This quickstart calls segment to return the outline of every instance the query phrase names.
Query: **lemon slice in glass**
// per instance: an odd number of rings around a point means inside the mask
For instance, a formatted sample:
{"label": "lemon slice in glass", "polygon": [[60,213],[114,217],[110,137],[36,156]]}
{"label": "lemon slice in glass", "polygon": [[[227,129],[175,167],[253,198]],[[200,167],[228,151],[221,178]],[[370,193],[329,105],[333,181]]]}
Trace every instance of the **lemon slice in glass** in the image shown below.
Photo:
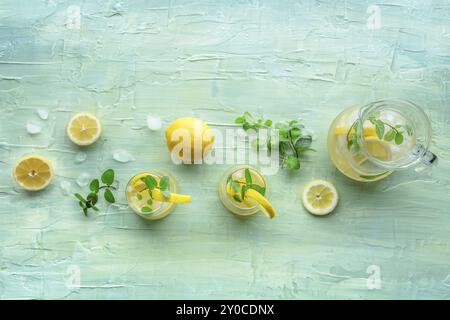
{"label": "lemon slice in glass", "polygon": [[68,124],[67,129],[67,134],[72,142],[80,146],[87,146],[92,144],[96,142],[99,138],[101,134],[102,129],[101,124],[97,117],[89,113],[83,112],[84,113],[79,113],[72,117]]}
{"label": "lemon slice in glass", "polygon": [[[364,127],[364,136],[367,137],[376,137],[376,131],[374,127]],[[336,127],[335,132],[336,135],[343,135],[343,134],[347,135],[349,132],[347,131],[351,130],[347,127]],[[354,130],[352,127],[352,132],[353,134]],[[349,137],[350,139],[350,136]]]}
{"label": "lemon slice in glass", "polygon": [[315,215],[326,215],[330,213],[334,210],[338,203],[338,194],[336,189],[333,184],[327,181],[317,179],[309,182],[304,188],[301,196],[303,205],[309,212]]}
{"label": "lemon slice in glass", "polygon": [[32,191],[38,191],[43,189],[48,186],[53,178],[54,174],[52,163],[49,159],[38,155],[29,155],[18,160],[14,167],[13,174],[16,181],[21,187],[27,190]]}

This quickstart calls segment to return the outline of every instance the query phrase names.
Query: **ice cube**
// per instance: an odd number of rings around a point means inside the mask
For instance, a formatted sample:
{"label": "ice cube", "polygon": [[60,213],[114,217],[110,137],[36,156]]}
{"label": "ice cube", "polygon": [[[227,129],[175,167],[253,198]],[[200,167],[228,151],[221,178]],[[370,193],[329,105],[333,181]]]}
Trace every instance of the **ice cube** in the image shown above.
{"label": "ice cube", "polygon": [[27,132],[31,135],[35,135],[40,133],[42,129],[42,126],[39,124],[31,120],[27,122],[26,127]]}
{"label": "ice cube", "polygon": [[78,152],[75,157],[76,162],[79,163],[84,162],[87,158],[87,154],[84,152]]}
{"label": "ice cube", "polygon": [[135,159],[131,153],[126,150],[122,149],[117,149],[113,151],[113,159],[117,161],[117,162],[126,163],[131,161],[135,161]]}
{"label": "ice cube", "polygon": [[43,120],[47,120],[49,115],[49,113],[48,109],[45,109],[41,108],[43,109],[38,109],[37,112],[39,117]]}
{"label": "ice cube", "polygon": [[62,182],[61,180],[60,186],[61,190],[64,195],[70,195],[71,193],[71,183],[69,181],[63,180]]}
{"label": "ice cube", "polygon": [[152,115],[148,115],[147,118],[147,125],[150,130],[155,131],[160,130],[162,126],[162,121],[160,117]]}
{"label": "ice cube", "polygon": [[76,180],[76,182],[80,187],[84,187],[84,186],[88,185],[88,184],[90,180],[90,175],[88,173],[84,172],[81,174],[80,174]]}

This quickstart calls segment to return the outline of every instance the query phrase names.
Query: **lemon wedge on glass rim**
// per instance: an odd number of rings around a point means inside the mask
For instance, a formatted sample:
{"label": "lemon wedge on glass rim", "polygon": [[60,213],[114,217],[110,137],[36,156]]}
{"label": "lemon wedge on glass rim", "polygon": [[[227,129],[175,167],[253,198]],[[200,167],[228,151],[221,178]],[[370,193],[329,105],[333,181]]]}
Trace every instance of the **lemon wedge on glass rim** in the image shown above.
{"label": "lemon wedge on glass rim", "polygon": [[263,211],[268,217],[272,219],[276,216],[276,211],[269,201],[260,193],[257,191],[253,189],[248,189],[245,193],[244,203],[248,203],[248,198],[252,199],[257,202],[260,207],[261,211]]}
{"label": "lemon wedge on glass rim", "polygon": [[[255,202],[256,202],[262,212],[266,214],[271,219],[276,216],[276,211],[269,201],[262,194],[257,191],[253,189],[248,189],[245,193],[245,199],[244,197],[243,202],[246,206],[250,207],[254,206]],[[232,199],[234,195],[241,193],[233,190],[229,184],[227,184],[227,193],[230,197]],[[237,181],[245,184],[245,180],[241,179]]]}
{"label": "lemon wedge on glass rim", "polygon": [[67,129],[67,134],[71,141],[80,146],[87,146],[92,144],[96,142],[99,138],[101,134],[102,128],[99,119],[90,113],[83,112],[77,114],[72,117],[68,124]]}
{"label": "lemon wedge on glass rim", "polygon": [[54,171],[52,163],[49,159],[39,155],[33,154],[24,157],[18,160],[15,165],[13,171],[13,175],[16,181],[20,186],[26,190],[31,191],[37,191],[41,190],[45,188],[49,185],[52,180],[54,175]]}
{"label": "lemon wedge on glass rim", "polygon": [[333,184],[327,181],[319,179],[311,181],[307,183],[302,192],[301,197],[303,205],[311,214],[318,215],[326,215],[332,212],[336,208],[339,199],[337,191]]}

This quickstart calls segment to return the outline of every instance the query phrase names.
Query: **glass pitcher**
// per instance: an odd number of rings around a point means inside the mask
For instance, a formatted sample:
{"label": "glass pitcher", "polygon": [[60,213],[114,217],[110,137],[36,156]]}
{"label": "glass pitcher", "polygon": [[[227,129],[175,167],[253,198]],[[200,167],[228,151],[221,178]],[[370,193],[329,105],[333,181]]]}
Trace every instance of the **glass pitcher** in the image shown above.
{"label": "glass pitcher", "polygon": [[373,102],[363,106],[355,106],[346,109],[335,118],[330,127],[328,135],[328,151],[331,159],[336,167],[346,176],[357,181],[377,181],[389,175],[395,170],[420,164],[423,168],[437,163],[437,156],[429,151],[431,139],[431,125],[428,117],[420,107],[411,102],[398,99],[386,99]]}

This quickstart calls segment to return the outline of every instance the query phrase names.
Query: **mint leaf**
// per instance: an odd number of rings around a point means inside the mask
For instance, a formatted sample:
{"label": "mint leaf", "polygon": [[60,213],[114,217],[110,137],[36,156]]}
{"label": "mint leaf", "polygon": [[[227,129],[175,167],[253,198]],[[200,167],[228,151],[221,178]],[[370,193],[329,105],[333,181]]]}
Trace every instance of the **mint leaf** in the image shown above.
{"label": "mint leaf", "polygon": [[152,211],[152,209],[150,207],[146,206],[145,206],[141,208],[141,212],[144,213],[148,213]]}
{"label": "mint leaf", "polygon": [[168,190],[169,188],[169,178],[168,176],[164,176],[160,179],[159,186],[161,190]]}
{"label": "mint leaf", "polygon": [[87,197],[87,201],[91,203],[89,204],[95,205],[98,201],[98,195],[95,193],[90,193]]}
{"label": "mint leaf", "polygon": [[95,180],[92,180],[89,186],[89,188],[92,192],[97,193],[98,193],[100,185],[99,184],[99,180],[97,179],[93,179]]}
{"label": "mint leaf", "polygon": [[245,179],[247,183],[247,184],[251,184],[252,182],[252,177],[249,169],[247,167],[245,170]]}
{"label": "mint leaf", "polygon": [[82,195],[78,193],[75,193],[74,195],[80,202],[85,203],[86,203],[86,201]]}
{"label": "mint leaf", "polygon": [[245,185],[243,187],[242,185],[241,192],[241,198],[244,199],[245,199],[245,194],[246,192],[249,188],[249,186]]}
{"label": "mint leaf", "polygon": [[230,185],[233,191],[234,190],[235,192],[239,192],[240,190],[240,184],[237,182],[233,180],[231,180],[230,183]]}
{"label": "mint leaf", "polygon": [[396,135],[396,131],[393,129],[391,129],[385,134],[384,139],[384,140],[390,142],[388,141],[392,141],[395,137]]}
{"label": "mint leaf", "polygon": [[403,134],[399,132],[397,132],[395,136],[395,143],[398,145],[402,144],[404,139]]}
{"label": "mint leaf", "polygon": [[268,119],[267,119],[264,124],[266,124],[264,125],[268,127],[272,126],[272,122],[273,124],[272,120]]}
{"label": "mint leaf", "polygon": [[109,185],[108,186],[113,184],[115,175],[114,171],[112,169],[108,169],[103,173],[101,177],[101,181],[107,185]]}
{"label": "mint leaf", "polygon": [[287,166],[292,170],[298,170],[300,167],[300,161],[297,157],[293,155],[289,155],[284,161]]}
{"label": "mint leaf", "polygon": [[375,122],[375,126],[376,132],[377,135],[380,140],[383,139],[384,133],[385,131],[384,122],[380,120],[376,120]]}
{"label": "mint leaf", "polygon": [[243,124],[245,122],[245,118],[241,116],[241,117],[236,118],[235,121],[236,124]]}
{"label": "mint leaf", "polygon": [[110,189],[105,189],[104,196],[105,200],[110,203],[115,203],[115,198],[113,194]]}
{"label": "mint leaf", "polygon": [[242,202],[241,198],[237,195],[235,195],[237,194],[233,195],[233,199],[238,202],[241,203]]}
{"label": "mint leaf", "polygon": [[413,128],[409,125],[406,125],[404,126],[406,130],[408,135],[411,136],[414,134]]}
{"label": "mint leaf", "polygon": [[249,187],[252,189],[256,191],[262,195],[264,196],[266,191],[267,190],[263,187],[259,185],[253,184]]}
{"label": "mint leaf", "polygon": [[301,135],[301,130],[299,128],[295,127],[290,130],[290,134],[293,141],[294,139],[294,141],[298,139]]}
{"label": "mint leaf", "polygon": [[157,182],[155,178],[149,175],[146,176],[141,178],[142,181],[144,182],[148,189],[152,190],[153,189],[157,186]]}
{"label": "mint leaf", "polygon": [[311,147],[312,142],[312,138],[310,135],[306,135],[301,137],[295,142],[295,148],[299,150],[300,148],[300,150]]}

